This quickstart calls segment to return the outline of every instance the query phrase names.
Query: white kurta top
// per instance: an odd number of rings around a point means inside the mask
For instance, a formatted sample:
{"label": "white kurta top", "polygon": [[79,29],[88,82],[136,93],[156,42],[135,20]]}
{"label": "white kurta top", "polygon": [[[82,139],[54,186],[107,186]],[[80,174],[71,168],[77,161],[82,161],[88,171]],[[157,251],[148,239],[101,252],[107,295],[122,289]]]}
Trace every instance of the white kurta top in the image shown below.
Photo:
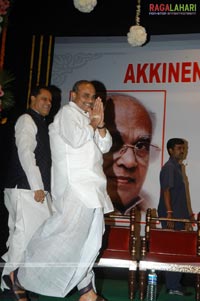
{"label": "white kurta top", "polygon": [[41,175],[39,168],[36,164],[36,161],[34,152],[37,145],[36,135],[38,130],[36,125],[34,121],[30,115],[28,114],[22,114],[18,119],[15,126],[15,139],[19,157],[20,162],[25,173],[27,177],[29,185],[30,185],[30,189],[34,191],[37,190],[44,189],[44,187]]}
{"label": "white kurta top", "polygon": [[102,166],[103,162],[102,154],[108,152],[112,144],[112,138],[108,131],[106,131],[106,135],[103,139],[100,135],[98,130],[94,131],[90,124],[89,115],[77,106],[74,102],[70,102],[61,109],[55,117],[53,122],[49,127],[50,142],[52,155],[52,196],[55,201],[56,210],[63,211],[63,197],[73,196],[79,199],[89,208],[104,208],[104,214],[113,210],[113,206],[106,189],[106,178],[104,174]]}

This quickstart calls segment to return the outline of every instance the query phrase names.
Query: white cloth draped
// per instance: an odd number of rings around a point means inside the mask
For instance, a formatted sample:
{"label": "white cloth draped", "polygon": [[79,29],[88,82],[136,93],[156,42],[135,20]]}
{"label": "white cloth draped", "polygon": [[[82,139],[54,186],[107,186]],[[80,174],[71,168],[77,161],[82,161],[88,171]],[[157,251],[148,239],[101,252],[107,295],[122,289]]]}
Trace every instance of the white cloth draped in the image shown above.
{"label": "white cloth draped", "polygon": [[110,149],[112,142],[111,136],[108,131],[103,139],[89,124],[89,116],[73,103],[69,103],[59,111],[50,127],[50,140],[52,156],[52,193],[53,199],[57,212],[45,222],[35,234],[27,248],[25,259],[25,265],[19,269],[18,276],[20,283],[28,290],[44,295],[59,297],[65,297],[76,285],[79,290],[87,286],[92,281],[94,284],[94,275],[92,269],[101,247],[102,237],[104,230],[104,221],[103,214],[108,212],[113,211],[113,206],[106,190],[106,178],[103,172],[102,165],[103,163],[102,154]]}
{"label": "white cloth draped", "polygon": [[48,219],[34,236],[29,245],[26,252],[25,263],[25,267],[20,267],[18,274],[18,278],[21,284],[28,290],[47,296],[63,297],[67,295],[74,287],[78,285],[78,289],[82,289],[92,281],[94,282],[92,268],[98,254],[101,244],[104,227],[103,213],[101,208],[95,209],[88,209],[82,202],[74,200],[74,197],[71,201],[69,198],[64,211],[61,215],[58,211],[52,218]]}

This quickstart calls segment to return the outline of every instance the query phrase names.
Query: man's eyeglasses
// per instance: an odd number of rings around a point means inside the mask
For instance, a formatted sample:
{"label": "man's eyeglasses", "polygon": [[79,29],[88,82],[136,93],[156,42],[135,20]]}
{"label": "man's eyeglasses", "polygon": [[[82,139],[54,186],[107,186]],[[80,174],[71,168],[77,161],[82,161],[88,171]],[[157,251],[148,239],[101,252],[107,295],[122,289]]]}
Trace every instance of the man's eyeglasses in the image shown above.
{"label": "man's eyeglasses", "polygon": [[160,148],[157,146],[150,143],[150,141],[143,140],[139,140],[134,144],[133,145],[129,144],[117,145],[114,141],[111,151],[117,153],[119,157],[123,155],[127,152],[128,149],[132,149],[132,150],[134,154],[137,159],[141,159],[143,161],[147,161],[149,157],[150,149],[153,149],[157,151],[160,151]]}

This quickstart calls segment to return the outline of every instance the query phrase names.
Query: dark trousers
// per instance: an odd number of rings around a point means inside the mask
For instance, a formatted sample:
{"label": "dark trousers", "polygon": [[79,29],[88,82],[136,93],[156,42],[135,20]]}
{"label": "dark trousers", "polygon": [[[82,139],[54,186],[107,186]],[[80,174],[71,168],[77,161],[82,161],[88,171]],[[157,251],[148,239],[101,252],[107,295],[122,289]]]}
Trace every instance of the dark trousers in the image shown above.
{"label": "dark trousers", "polygon": [[[181,279],[183,274],[179,272],[165,272],[166,287],[167,289],[176,290],[181,290]],[[175,223],[175,228],[176,230],[180,230],[184,229],[184,224],[182,223]],[[165,222],[161,222],[162,226],[162,228],[167,228],[167,223]]]}
{"label": "dark trousers", "polygon": [[181,290],[182,286],[181,288],[181,283],[182,273],[178,272],[165,272],[166,288],[170,290],[170,289],[173,290]]}

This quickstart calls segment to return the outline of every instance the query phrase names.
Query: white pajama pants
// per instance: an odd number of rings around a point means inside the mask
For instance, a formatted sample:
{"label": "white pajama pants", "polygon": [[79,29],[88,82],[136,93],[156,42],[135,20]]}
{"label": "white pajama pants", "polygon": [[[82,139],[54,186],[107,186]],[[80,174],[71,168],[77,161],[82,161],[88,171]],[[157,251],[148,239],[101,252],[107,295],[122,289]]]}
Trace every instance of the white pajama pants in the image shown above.
{"label": "white pajama pants", "polygon": [[[8,220],[9,232],[9,236],[7,242],[8,251],[2,256],[3,260],[6,262],[3,271],[2,276],[9,273],[17,268],[21,265],[24,260],[24,253],[27,246],[31,238],[36,231],[47,218],[51,215],[46,200],[42,203],[39,203],[34,200],[34,192],[30,190],[18,189],[5,189],[4,193],[5,205],[9,213]],[[7,288],[7,287],[3,280],[1,284],[2,289]]]}

